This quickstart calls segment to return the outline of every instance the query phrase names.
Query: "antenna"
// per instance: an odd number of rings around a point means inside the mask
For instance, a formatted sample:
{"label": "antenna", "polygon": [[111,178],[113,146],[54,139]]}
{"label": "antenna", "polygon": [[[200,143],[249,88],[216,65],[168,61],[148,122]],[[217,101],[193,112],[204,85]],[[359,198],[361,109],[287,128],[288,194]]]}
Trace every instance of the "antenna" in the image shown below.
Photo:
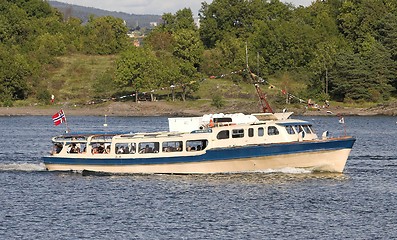
{"label": "antenna", "polygon": [[108,126],[107,121],[107,115],[105,115],[105,124],[104,122],[103,126],[106,127]]}
{"label": "antenna", "polygon": [[248,43],[246,41],[246,66],[249,71],[248,57],[248,45],[247,47]]}

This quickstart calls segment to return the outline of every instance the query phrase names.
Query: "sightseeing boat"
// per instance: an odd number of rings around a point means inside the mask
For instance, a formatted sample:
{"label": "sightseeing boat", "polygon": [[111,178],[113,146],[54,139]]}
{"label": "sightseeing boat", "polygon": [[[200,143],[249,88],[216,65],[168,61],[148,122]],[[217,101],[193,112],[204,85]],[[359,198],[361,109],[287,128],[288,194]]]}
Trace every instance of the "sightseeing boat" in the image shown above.
{"label": "sightseeing boat", "polygon": [[350,136],[330,137],[325,133],[320,137],[315,133],[310,122],[290,118],[292,113],[287,112],[282,113],[263,113],[247,115],[243,114],[216,114],[193,117],[169,118],[169,131],[165,132],[137,133],[69,133],[52,138],[53,148],[51,155],[42,157],[46,168],[51,171],[90,171],[116,173],[149,173],[182,174],[235,173],[244,172],[257,172],[290,168],[302,168],[314,171],[337,172],[343,172],[347,160],[356,138]]}

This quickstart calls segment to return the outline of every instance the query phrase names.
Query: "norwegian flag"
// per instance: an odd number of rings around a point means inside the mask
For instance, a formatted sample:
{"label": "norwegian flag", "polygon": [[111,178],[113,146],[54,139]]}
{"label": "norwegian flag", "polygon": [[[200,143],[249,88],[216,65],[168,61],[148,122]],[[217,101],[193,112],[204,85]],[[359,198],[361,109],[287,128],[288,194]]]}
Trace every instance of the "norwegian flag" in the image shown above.
{"label": "norwegian flag", "polygon": [[66,122],[66,117],[62,109],[61,110],[52,116],[53,121],[55,126],[57,126],[64,122]]}

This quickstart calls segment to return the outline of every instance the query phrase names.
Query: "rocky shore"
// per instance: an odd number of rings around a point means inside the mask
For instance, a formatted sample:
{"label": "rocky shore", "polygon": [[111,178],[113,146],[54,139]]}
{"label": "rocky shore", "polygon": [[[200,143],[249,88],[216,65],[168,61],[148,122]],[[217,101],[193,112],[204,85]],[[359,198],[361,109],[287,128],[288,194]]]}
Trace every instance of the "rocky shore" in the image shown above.
{"label": "rocky shore", "polygon": [[[66,106],[59,105],[42,107],[40,106],[16,107],[0,107],[0,116],[44,116],[46,115],[51,116],[62,108],[67,115],[78,116],[102,116],[106,115],[111,116],[199,116],[204,114],[220,112],[228,113],[237,112],[249,113],[258,112],[256,104],[235,106],[222,109],[218,109],[209,106],[197,108],[189,107],[175,107],[175,105],[165,102],[142,102],[138,103],[128,102],[112,102],[100,105]],[[397,103],[392,104],[382,105],[369,108],[359,108],[332,106],[328,108],[312,109],[288,109],[298,115],[318,116],[323,115],[334,115],[338,114],[345,115],[361,115],[365,116],[374,115],[380,115],[397,116]]]}

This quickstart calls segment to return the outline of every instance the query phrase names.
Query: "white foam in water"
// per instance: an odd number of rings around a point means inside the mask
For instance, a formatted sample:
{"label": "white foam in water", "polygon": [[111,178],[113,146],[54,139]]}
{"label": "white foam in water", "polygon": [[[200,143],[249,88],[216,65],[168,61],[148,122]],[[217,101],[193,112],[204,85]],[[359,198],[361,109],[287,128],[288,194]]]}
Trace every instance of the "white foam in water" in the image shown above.
{"label": "white foam in water", "polygon": [[45,171],[46,169],[44,164],[42,163],[10,163],[6,164],[0,164],[0,171],[28,171],[26,172],[35,171]]}

